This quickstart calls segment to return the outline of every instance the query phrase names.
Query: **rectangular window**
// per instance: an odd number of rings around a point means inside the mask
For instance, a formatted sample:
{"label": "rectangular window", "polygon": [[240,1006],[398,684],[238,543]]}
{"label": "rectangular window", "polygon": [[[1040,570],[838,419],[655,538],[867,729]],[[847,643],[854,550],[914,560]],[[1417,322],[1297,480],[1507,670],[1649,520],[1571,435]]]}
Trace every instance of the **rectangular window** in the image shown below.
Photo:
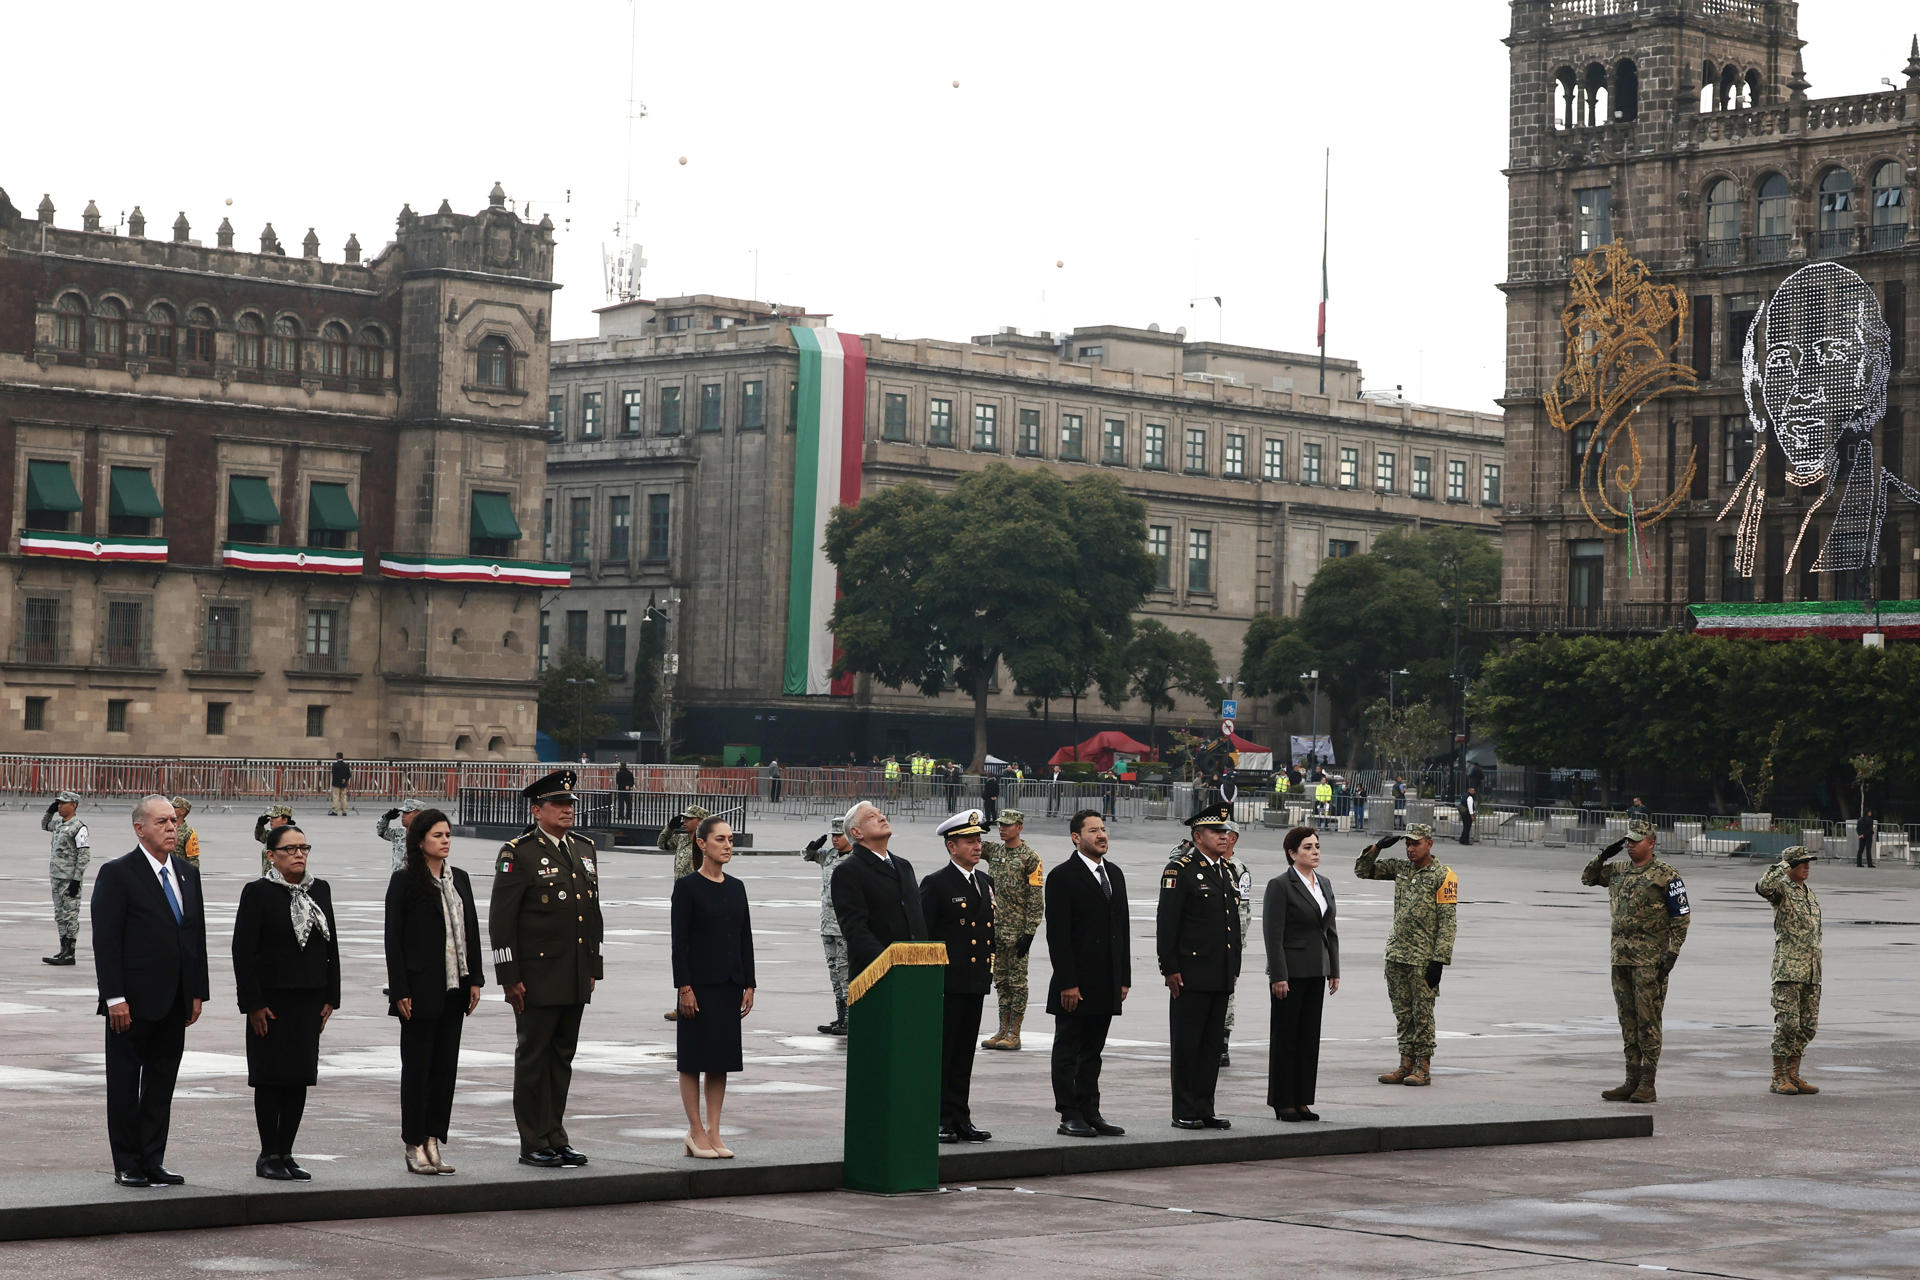
{"label": "rectangular window", "polygon": [[333,607],[313,607],[306,610],[302,649],[304,670],[324,672],[340,670],[344,659],[344,639],[341,610]]}
{"label": "rectangular window", "polygon": [[718,383],[705,383],[700,386],[699,415],[699,431],[703,433],[718,433],[722,428],[723,386]]}
{"label": "rectangular window", "polygon": [[1078,414],[1061,414],[1061,429],[1060,458],[1064,460],[1084,461],[1084,417]]}
{"label": "rectangular window", "polygon": [[1730,295],[1726,300],[1727,326],[1723,361],[1737,369],[1743,358],[1745,340],[1760,305],[1759,295],[1745,294],[1741,295]]}
{"label": "rectangular window", "polygon": [[1333,539],[1328,542],[1328,558],[1347,558],[1357,555],[1359,550],[1359,543],[1354,540],[1347,540]]}
{"label": "rectangular window", "polygon": [[149,468],[113,466],[109,468],[109,534],[125,536],[150,536],[153,532],[153,521],[165,514]]}
{"label": "rectangular window", "polygon": [[760,379],[742,382],[742,413],[740,429],[744,431],[763,431],[765,427],[765,407],[764,384]]}
{"label": "rectangular window", "polygon": [[238,603],[208,604],[205,622],[204,661],[207,671],[238,671],[247,669],[249,659],[244,606]]}
{"label": "rectangular window", "polygon": [[210,736],[221,736],[225,734],[227,714],[230,704],[226,702],[208,702],[206,710],[206,733]]}
{"label": "rectangular window", "polygon": [[693,320],[691,315],[684,314],[675,316],[667,317],[667,332],[678,332],[691,331]]}
{"label": "rectangular window", "polygon": [[1222,475],[1230,477],[1242,477],[1245,473],[1245,435],[1238,433],[1227,433],[1224,440]]}
{"label": "rectangular window", "polygon": [[549,664],[551,655],[550,650],[551,637],[550,622],[550,611],[542,610],[539,616],[538,647],[538,669],[543,672]]}
{"label": "rectangular window", "polygon": [[25,528],[46,531],[65,531],[69,529],[72,514],[80,511],[83,504],[73,481],[69,465],[66,461],[30,460],[28,464]]}
{"label": "rectangular window", "polygon": [[907,437],[907,396],[902,393],[884,393],[883,398],[883,439],[890,441],[905,441]]}
{"label": "rectangular window", "polygon": [[1269,481],[1283,481],[1285,477],[1285,464],[1286,448],[1284,438],[1266,437],[1263,442],[1262,479]]}
{"label": "rectangular window", "polygon": [[1100,359],[1103,355],[1103,347],[1098,344],[1079,347],[1079,359]]}
{"label": "rectangular window", "polygon": [[1143,468],[1154,470],[1165,470],[1167,465],[1166,450],[1166,428],[1164,424],[1149,423],[1144,427]]}
{"label": "rectangular window", "polygon": [[582,393],[582,415],[581,438],[586,439],[599,438],[601,431],[603,393],[598,391]]}
{"label": "rectangular window", "polygon": [[1429,457],[1415,455],[1412,462],[1411,494],[1416,497],[1427,498],[1432,497],[1432,463]]}
{"label": "rectangular window", "polygon": [[307,526],[306,540],[309,547],[343,549],[349,545],[349,538],[359,530],[359,520],[347,485],[339,482],[312,481],[308,489]]}
{"label": "rectangular window", "polygon": [[671,495],[656,493],[647,496],[648,528],[647,559],[652,562],[663,562],[669,560],[671,529]]}
{"label": "rectangular window", "polygon": [[324,738],[326,734],[326,717],[328,709],[327,705],[309,704],[306,710],[306,736],[310,738]]}
{"label": "rectangular window", "polygon": [[1184,440],[1183,469],[1188,474],[1205,474],[1207,470],[1207,445],[1205,428],[1185,428]]}
{"label": "rectangular window", "polygon": [[554,500],[549,496],[543,500],[543,520],[542,557],[543,561],[550,561],[552,557],[552,537],[554,506]]}
{"label": "rectangular window", "polygon": [[953,445],[953,425],[952,400],[945,398],[930,398],[928,402],[928,441],[929,445],[949,446]]}
{"label": "rectangular window", "polygon": [[1108,418],[1103,421],[1102,446],[1101,462],[1111,465],[1122,465],[1125,459],[1125,420]]}
{"label": "rectangular window", "polygon": [[1743,413],[1723,417],[1723,482],[1731,486],[1744,477],[1753,460],[1755,443],[1754,430],[1749,416]]}
{"label": "rectangular window", "polygon": [[604,665],[614,679],[622,678],[626,671],[627,616],[626,610],[607,610],[604,617]]}
{"label": "rectangular window", "polygon": [[644,391],[637,389],[630,389],[621,392],[621,423],[620,430],[622,435],[636,435],[641,432],[643,423]]}
{"label": "rectangular window", "polygon": [[1737,603],[1751,602],[1753,597],[1753,580],[1739,572],[1737,557],[1737,537],[1725,536],[1719,539],[1721,593],[1720,598],[1722,602]]}
{"label": "rectangular window", "polygon": [[1023,408],[1018,410],[1018,431],[1017,452],[1024,456],[1038,456],[1040,452],[1041,424],[1041,413],[1039,409]]}
{"label": "rectangular window", "polygon": [[1323,446],[1317,443],[1302,444],[1301,483],[1315,485],[1322,483],[1322,464]]}
{"label": "rectangular window", "polygon": [[513,495],[507,492],[474,490],[470,498],[469,533],[469,556],[510,557],[522,534],[513,510]]}
{"label": "rectangular window", "polygon": [[1610,202],[1611,191],[1607,186],[1574,191],[1577,208],[1577,249],[1584,254],[1612,242]]}
{"label": "rectangular window", "polygon": [[789,383],[788,414],[785,429],[790,433],[797,431],[799,412],[798,398],[799,394],[799,388],[797,380]]}
{"label": "rectangular window", "polygon": [[127,713],[130,700],[122,699],[110,699],[107,704],[106,729],[112,733],[127,733]]}
{"label": "rectangular window", "polygon": [[590,558],[591,512],[591,497],[573,497],[569,503],[569,560],[576,565],[586,565]]}
{"label": "rectangular window", "polygon": [[1358,481],[1359,448],[1351,446],[1341,446],[1339,450],[1339,462],[1338,485],[1342,488],[1356,488]]}
{"label": "rectangular window", "polygon": [[57,664],[66,662],[69,645],[67,616],[62,596],[28,597],[24,600],[22,619],[22,646],[24,660],[29,663]]}
{"label": "rectangular window", "polygon": [[628,561],[631,533],[631,495],[614,495],[609,498],[609,539],[606,558],[610,563],[623,564]]}
{"label": "rectangular window", "polygon": [[564,393],[549,394],[547,401],[547,428],[550,433],[558,434],[563,431],[565,400]]}
{"label": "rectangular window", "polygon": [[974,425],[973,448],[982,451],[997,451],[997,404],[977,403],[974,407]]}
{"label": "rectangular window", "polygon": [[589,613],[585,610],[570,610],[565,613],[563,651],[584,655],[586,650]]}
{"label": "rectangular window", "polygon": [[45,696],[28,696],[25,700],[25,706],[23,728],[27,731],[43,731],[46,727],[46,714],[49,698]]}
{"label": "rectangular window", "polygon": [[1483,467],[1482,490],[1482,504],[1490,506],[1498,506],[1501,501],[1501,465],[1487,462]]}
{"label": "rectangular window", "polygon": [[105,639],[106,664],[113,667],[139,667],[147,665],[146,638],[145,632],[146,610],[142,602],[115,600],[108,603]]}
{"label": "rectangular window", "polygon": [[1602,599],[1604,560],[1604,542],[1600,540],[1577,540],[1569,543],[1569,607],[1576,609],[1589,609],[1598,607]]}
{"label": "rectangular window", "polygon": [[1385,451],[1377,451],[1376,458],[1375,488],[1383,492],[1391,493],[1395,490],[1396,478],[1397,454]]}
{"label": "rectangular window", "polygon": [[659,435],[664,436],[678,436],[681,432],[681,412],[682,388],[678,386],[663,386],[660,391]]}
{"label": "rectangular window", "polygon": [[1449,460],[1447,464],[1447,501],[1462,502],[1466,500],[1466,463],[1461,460]]}
{"label": "rectangular window", "polygon": [[1206,530],[1190,530],[1188,536],[1188,559],[1187,588],[1189,592],[1207,593],[1212,591],[1210,559],[1211,532]]}
{"label": "rectangular window", "polygon": [[1155,588],[1162,590],[1171,589],[1171,573],[1170,569],[1172,536],[1172,526],[1154,525],[1149,527],[1147,549],[1155,567]]}

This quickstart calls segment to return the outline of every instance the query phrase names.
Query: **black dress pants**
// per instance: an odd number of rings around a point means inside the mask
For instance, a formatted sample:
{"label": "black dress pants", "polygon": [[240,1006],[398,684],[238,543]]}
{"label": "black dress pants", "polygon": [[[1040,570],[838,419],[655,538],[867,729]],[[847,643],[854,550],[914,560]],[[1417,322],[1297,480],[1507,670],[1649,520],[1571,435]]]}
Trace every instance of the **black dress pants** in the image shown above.
{"label": "black dress pants", "polygon": [[1112,1015],[1060,1014],[1056,1015],[1056,1032],[1051,1054],[1051,1072],[1057,1111],[1065,1118],[1074,1117],[1089,1121],[1101,1117],[1099,1079],[1103,1063],[1102,1054],[1112,1020]]}
{"label": "black dress pants", "polygon": [[523,1154],[568,1145],[564,1117],[571,1077],[571,1066],[586,1005],[582,1004],[528,1006],[516,1018],[516,1039],[513,1084],[513,1106]]}
{"label": "black dress pants", "polygon": [[1267,1103],[1276,1109],[1309,1106],[1314,1103],[1327,979],[1317,976],[1300,978],[1289,983],[1289,995],[1283,1000],[1270,996],[1270,1053]]}
{"label": "black dress pants", "polygon": [[126,1031],[118,1033],[106,1026],[105,1064],[109,1140],[116,1172],[141,1174],[163,1166],[170,1125],[170,1108],[183,1047],[188,1011],[188,999],[181,993],[170,1011],[160,1019],[134,1019]]}
{"label": "black dress pants", "polygon": [[467,1011],[468,989],[464,986],[414,1000],[411,1019],[400,1020],[401,1079],[400,1092],[402,1137],[405,1144],[416,1147],[430,1137],[447,1142],[462,1033]]}
{"label": "black dress pants", "polygon": [[970,1089],[976,1042],[979,1036],[985,995],[947,992],[944,997],[943,1014],[940,1101],[940,1122],[942,1127],[952,1129],[971,1124]]}
{"label": "black dress pants", "polygon": [[1199,991],[1187,988],[1169,1002],[1171,1035],[1172,1114],[1175,1119],[1202,1119],[1216,1115],[1214,1099],[1219,1069],[1219,1058],[1225,1044],[1225,1014],[1232,991]]}

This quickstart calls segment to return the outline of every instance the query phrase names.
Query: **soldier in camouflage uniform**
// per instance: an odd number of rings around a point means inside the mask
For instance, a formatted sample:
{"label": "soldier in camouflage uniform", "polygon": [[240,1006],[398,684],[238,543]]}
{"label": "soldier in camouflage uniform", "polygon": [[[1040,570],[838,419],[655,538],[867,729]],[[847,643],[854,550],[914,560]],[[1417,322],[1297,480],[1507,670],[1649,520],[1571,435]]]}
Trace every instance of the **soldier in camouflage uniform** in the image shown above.
{"label": "soldier in camouflage uniform", "polygon": [[[1237,823],[1229,822],[1226,827],[1229,852],[1223,863],[1232,878],[1239,896],[1240,935],[1244,939],[1251,937],[1252,913],[1252,878],[1250,868],[1236,856],[1241,830]],[[1235,994],[1229,994],[1225,1019],[1225,1038],[1219,1064],[1224,1067],[1230,1065],[1230,1037],[1235,1024]]]}
{"label": "soldier in camouflage uniform", "polygon": [[829,832],[806,845],[805,860],[820,864],[822,877],[821,900],[821,936],[836,1004],[836,1019],[831,1023],[818,1026],[817,1030],[823,1035],[847,1035],[846,1019],[850,976],[848,951],[831,898],[831,883],[834,870],[851,852],[851,843],[845,833],[847,820],[843,816],[832,819]]}
{"label": "soldier in camouflage uniform", "polygon": [[83,879],[90,857],[90,837],[85,823],[76,817],[80,796],[73,791],[61,791],[43,815],[42,829],[52,833],[50,867],[51,893],[59,942],[57,955],[42,958],[47,965],[74,966],[79,919],[79,900]]}
{"label": "soldier in camouflage uniform", "polygon": [[408,798],[398,807],[385,811],[376,822],[376,835],[389,841],[391,862],[390,872],[397,872],[406,868],[406,843],[409,826],[412,820],[410,815],[423,810],[425,806],[420,800]]}
{"label": "soldier in camouflage uniform", "polygon": [[[1657,830],[1648,819],[1629,820],[1626,837],[1603,848],[1582,872],[1583,885],[1608,888],[1611,919],[1611,976],[1626,1058],[1626,1082],[1601,1094],[1605,1101],[1656,1102],[1655,1077],[1663,1043],[1662,1020],[1670,973],[1676,962],[1690,923],[1690,906],[1682,879],[1674,868],[1653,856]],[[1629,853],[1630,865],[1608,864],[1624,847]]]}
{"label": "soldier in camouflage uniform", "polygon": [[1819,1089],[1802,1078],[1799,1071],[1802,1054],[1817,1030],[1822,978],[1822,921],[1819,901],[1808,883],[1815,854],[1799,845],[1783,850],[1781,861],[1768,869],[1756,885],[1756,892],[1773,904],[1776,935],[1771,977],[1776,1026],[1772,1047],[1773,1071],[1770,1092],[1787,1095],[1819,1093]]}
{"label": "soldier in camouflage uniform", "polygon": [[1394,917],[1384,953],[1387,990],[1396,1020],[1400,1059],[1398,1067],[1377,1077],[1382,1084],[1430,1085],[1431,1057],[1437,1042],[1433,1008],[1445,966],[1450,964],[1456,936],[1458,881],[1453,869],[1433,859],[1433,831],[1429,823],[1409,823],[1405,835],[1409,859],[1378,860],[1379,852],[1401,840],[1391,835],[1367,847],[1355,862],[1357,878],[1395,881]]}
{"label": "soldier in camouflage uniform", "polygon": [[981,1048],[1019,1051],[1021,1030],[1029,995],[1029,950],[1043,917],[1042,859],[1022,839],[1024,812],[1010,808],[1001,812],[997,820],[1001,840],[983,844],[983,860],[990,870],[994,893],[993,985],[998,993],[1000,1024],[997,1034],[981,1042]]}
{"label": "soldier in camouflage uniform", "polygon": [[265,876],[270,866],[270,861],[265,845],[269,834],[274,828],[294,822],[294,816],[290,806],[276,805],[258,817],[254,830],[254,838],[261,846],[261,876]]}
{"label": "soldier in camouflage uniform", "polygon": [[200,851],[197,833],[187,820],[192,808],[191,802],[185,797],[176,795],[170,800],[180,820],[176,852],[198,870],[199,866]]}
{"label": "soldier in camouflage uniform", "polygon": [[711,814],[702,806],[692,803],[674,820],[660,830],[657,847],[674,855],[674,876],[676,880],[693,873],[693,832],[700,822]]}

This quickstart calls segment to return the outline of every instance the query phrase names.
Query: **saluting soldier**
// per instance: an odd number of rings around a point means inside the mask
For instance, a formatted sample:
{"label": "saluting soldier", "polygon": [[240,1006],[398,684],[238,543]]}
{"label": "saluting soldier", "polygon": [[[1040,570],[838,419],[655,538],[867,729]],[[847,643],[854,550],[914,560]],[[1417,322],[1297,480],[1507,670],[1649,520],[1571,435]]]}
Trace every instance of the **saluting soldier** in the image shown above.
{"label": "saluting soldier", "polygon": [[531,804],[534,827],[500,849],[491,893],[489,927],[497,978],[516,1016],[513,1106],[520,1137],[520,1163],[545,1168],[585,1165],[589,1159],[570,1145],[564,1124],[571,1068],[586,1003],[603,971],[601,948],[603,927],[594,847],[587,838],[573,833],[576,771],[560,769],[523,789]]}
{"label": "saluting soldier", "polygon": [[939,1143],[988,1142],[991,1134],[972,1125],[969,1086],[985,996],[991,987],[995,928],[994,894],[991,879],[979,867],[985,823],[979,809],[950,816],[935,828],[944,841],[950,862],[924,879],[920,885],[922,910],[929,938],[947,944],[943,1013]]}
{"label": "saluting soldier", "polygon": [[43,957],[44,963],[60,966],[75,965],[79,912],[79,900],[86,869],[90,859],[90,838],[86,824],[76,816],[80,797],[75,791],[62,790],[49,805],[43,817],[42,829],[52,833],[50,864],[51,894],[59,946],[56,956]]}
{"label": "saluting soldier", "polygon": [[1775,1030],[1772,1046],[1772,1093],[1788,1095],[1819,1093],[1819,1089],[1802,1078],[1799,1069],[1803,1053],[1817,1031],[1822,981],[1822,921],[1820,904],[1808,881],[1816,855],[1800,845],[1783,850],[1780,861],[1769,868],[1756,885],[1756,892],[1773,904],[1775,940],[1771,977]]}
{"label": "saluting soldier", "polygon": [[[1675,869],[1653,855],[1657,829],[1648,819],[1629,820],[1626,837],[1603,848],[1582,872],[1583,885],[1608,888],[1611,920],[1611,979],[1624,1045],[1627,1077],[1621,1086],[1601,1092],[1603,1100],[1654,1103],[1657,1099],[1655,1079],[1663,1042],[1663,1013],[1669,976],[1684,942],[1690,921],[1690,907],[1684,883]],[[1631,861],[1625,866],[1608,862],[1625,848]]]}
{"label": "saluting soldier", "polygon": [[1024,812],[1008,808],[997,818],[1000,840],[983,844],[983,856],[991,875],[994,892],[994,984],[998,997],[1000,1025],[996,1035],[980,1043],[982,1048],[1019,1051],[1022,1025],[1029,998],[1029,951],[1045,911],[1041,857],[1023,841]]}
{"label": "saluting soldier", "polygon": [[710,815],[708,810],[697,804],[690,804],[672,821],[662,828],[658,838],[658,847],[674,855],[674,878],[678,880],[693,872],[693,833],[701,821]]}
{"label": "saluting soldier", "polygon": [[805,860],[820,864],[822,877],[821,898],[821,932],[824,952],[836,1003],[836,1017],[832,1023],[818,1026],[816,1030],[825,1035],[845,1035],[850,976],[848,950],[832,903],[831,886],[834,871],[851,852],[852,845],[846,834],[846,820],[843,816],[832,819],[829,832],[806,845]]}
{"label": "saluting soldier", "polygon": [[270,866],[270,859],[265,845],[270,833],[279,827],[290,824],[295,821],[292,809],[286,805],[275,805],[257,818],[253,834],[255,840],[260,844],[261,876],[265,876]]}
{"label": "saluting soldier", "polygon": [[380,838],[387,839],[390,845],[390,872],[398,872],[406,867],[406,843],[408,831],[415,813],[423,811],[425,805],[418,799],[408,798],[399,806],[386,811],[376,820],[376,833]]}
{"label": "saluting soldier", "polygon": [[1215,1114],[1215,1093],[1224,1041],[1225,1011],[1241,967],[1242,943],[1237,890],[1224,860],[1229,850],[1227,827],[1232,811],[1222,803],[1202,808],[1187,821],[1192,847],[1172,858],[1162,873],[1156,927],[1158,961],[1170,994],[1172,1125],[1182,1129],[1231,1128],[1230,1121]]}
{"label": "saluting soldier", "polygon": [[[1252,921],[1252,879],[1250,867],[1237,857],[1237,848],[1242,831],[1237,823],[1229,821],[1226,828],[1228,839],[1228,853],[1223,862],[1233,880],[1238,898],[1240,936],[1243,940],[1250,936]],[[1235,1022],[1235,996],[1230,994],[1228,998],[1219,1063],[1223,1067],[1230,1065],[1230,1041]]]}
{"label": "saluting soldier", "polygon": [[1355,862],[1357,878],[1395,881],[1394,916],[1384,954],[1386,984],[1395,1020],[1400,1059],[1398,1067],[1378,1076],[1379,1083],[1426,1087],[1431,1081],[1431,1059],[1437,1040],[1433,1009],[1445,966],[1450,965],[1456,936],[1458,881],[1454,870],[1434,859],[1432,825],[1412,822],[1405,830],[1408,859],[1379,860],[1378,853],[1400,841],[1400,836],[1389,836],[1367,847]]}

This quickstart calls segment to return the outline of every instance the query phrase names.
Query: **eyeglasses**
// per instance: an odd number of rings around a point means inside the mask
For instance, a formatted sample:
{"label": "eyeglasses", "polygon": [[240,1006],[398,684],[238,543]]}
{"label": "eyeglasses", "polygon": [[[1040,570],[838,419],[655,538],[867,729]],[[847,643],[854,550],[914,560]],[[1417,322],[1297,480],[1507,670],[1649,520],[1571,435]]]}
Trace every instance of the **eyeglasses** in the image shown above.
{"label": "eyeglasses", "polygon": [[291,854],[296,853],[304,855],[311,853],[313,847],[309,844],[289,844],[279,846],[269,851],[273,853],[284,853]]}

